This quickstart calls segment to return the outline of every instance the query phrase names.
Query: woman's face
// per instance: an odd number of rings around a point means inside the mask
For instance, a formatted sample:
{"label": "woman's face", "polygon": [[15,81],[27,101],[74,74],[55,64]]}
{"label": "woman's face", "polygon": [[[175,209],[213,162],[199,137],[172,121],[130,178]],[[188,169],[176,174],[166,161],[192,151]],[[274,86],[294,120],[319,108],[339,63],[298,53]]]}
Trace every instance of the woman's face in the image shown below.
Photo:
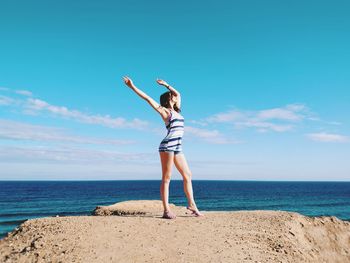
{"label": "woman's face", "polygon": [[177,98],[177,97],[172,95],[171,97],[171,101],[174,101],[172,102],[176,103],[178,99]]}

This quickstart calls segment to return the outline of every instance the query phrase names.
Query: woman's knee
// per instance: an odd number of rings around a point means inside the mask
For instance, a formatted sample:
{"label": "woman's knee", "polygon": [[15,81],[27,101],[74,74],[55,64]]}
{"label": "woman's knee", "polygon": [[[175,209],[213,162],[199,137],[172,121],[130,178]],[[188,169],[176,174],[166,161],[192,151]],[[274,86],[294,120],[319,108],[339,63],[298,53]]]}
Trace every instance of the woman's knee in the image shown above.
{"label": "woman's knee", "polygon": [[184,181],[190,181],[192,178],[192,172],[190,171],[188,171],[184,173],[183,177]]}
{"label": "woman's knee", "polygon": [[165,174],[163,174],[162,178],[162,182],[165,183],[169,183],[171,179],[171,174],[169,173]]}

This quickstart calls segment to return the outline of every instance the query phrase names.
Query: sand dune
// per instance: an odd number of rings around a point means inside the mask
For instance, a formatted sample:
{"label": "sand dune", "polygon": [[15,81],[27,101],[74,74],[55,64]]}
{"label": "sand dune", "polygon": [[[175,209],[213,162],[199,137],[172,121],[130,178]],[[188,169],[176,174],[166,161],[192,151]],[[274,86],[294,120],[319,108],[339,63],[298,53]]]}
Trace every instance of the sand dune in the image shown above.
{"label": "sand dune", "polygon": [[204,212],[206,217],[194,217],[189,214],[184,207],[172,206],[178,217],[174,220],[161,219],[161,202],[144,200],[118,203],[112,206],[102,207],[97,207],[93,213],[97,215],[123,215],[121,216],[81,216],[51,217],[29,220],[23,223],[14,231],[0,241],[0,262],[324,262],[341,263],[350,262],[350,223],[340,220],[335,217],[319,217],[313,218],[290,212],[276,211]]}

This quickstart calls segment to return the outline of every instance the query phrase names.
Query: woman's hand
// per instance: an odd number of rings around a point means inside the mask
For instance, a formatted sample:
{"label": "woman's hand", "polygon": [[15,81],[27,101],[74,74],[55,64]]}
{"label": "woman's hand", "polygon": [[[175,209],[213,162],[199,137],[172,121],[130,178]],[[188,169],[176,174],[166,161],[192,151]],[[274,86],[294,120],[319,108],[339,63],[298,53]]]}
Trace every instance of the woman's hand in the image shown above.
{"label": "woman's hand", "polygon": [[163,80],[159,79],[157,79],[157,83],[160,85],[167,86],[169,86],[169,84]]}
{"label": "woman's hand", "polygon": [[134,86],[133,82],[132,81],[129,77],[125,76],[123,78],[126,85],[130,87],[130,88]]}

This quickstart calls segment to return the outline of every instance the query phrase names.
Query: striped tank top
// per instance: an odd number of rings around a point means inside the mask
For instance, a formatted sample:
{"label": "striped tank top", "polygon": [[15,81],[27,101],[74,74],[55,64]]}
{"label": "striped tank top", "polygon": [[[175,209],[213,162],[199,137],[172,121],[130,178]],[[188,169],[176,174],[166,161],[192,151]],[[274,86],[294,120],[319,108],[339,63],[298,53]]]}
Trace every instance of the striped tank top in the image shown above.
{"label": "striped tank top", "polygon": [[184,133],[184,120],[183,116],[179,113],[173,110],[170,110],[170,117],[167,123],[165,123],[167,129],[167,133],[166,137],[162,140],[159,146],[159,151],[173,152],[176,154],[182,152],[182,137]]}

